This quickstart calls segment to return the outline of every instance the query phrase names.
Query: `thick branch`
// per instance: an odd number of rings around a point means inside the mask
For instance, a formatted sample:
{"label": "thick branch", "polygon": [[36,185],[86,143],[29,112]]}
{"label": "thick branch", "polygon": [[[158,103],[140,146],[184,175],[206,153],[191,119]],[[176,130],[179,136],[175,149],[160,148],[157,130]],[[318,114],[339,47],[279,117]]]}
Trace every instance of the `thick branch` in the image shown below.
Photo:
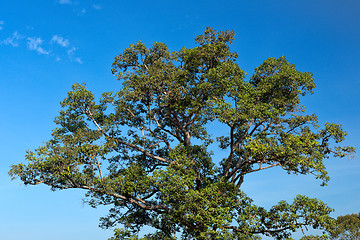
{"label": "thick branch", "polygon": [[[224,226],[226,229],[230,229],[235,231],[238,232],[246,234],[257,234],[272,233],[276,233],[284,231],[293,228],[291,227],[286,227],[278,229],[272,230],[268,230],[264,229],[264,230],[245,231],[241,229],[234,226]],[[298,224],[297,227],[304,225],[305,224]]]}
{"label": "thick branch", "polygon": [[277,166],[278,166],[282,165],[279,163],[275,163],[277,164],[273,164],[265,167],[260,167],[257,169],[253,169],[249,171],[244,172],[244,174],[246,174],[259,171],[262,170],[263,170]]}
{"label": "thick branch", "polygon": [[[183,143],[184,140],[183,140],[179,134],[178,129],[179,128],[175,128],[175,133],[174,133],[169,130],[165,129],[165,127],[164,126],[160,126],[160,130],[161,129],[167,133],[168,133],[174,137],[180,142]],[[165,116],[161,110],[162,109],[159,109],[159,113],[161,116],[162,117],[166,119],[167,118],[169,118],[169,116]],[[177,125],[179,125],[179,121],[178,123]],[[172,128],[174,127],[169,126]],[[177,127],[179,126],[175,126]],[[177,118],[176,119],[177,121]]]}
{"label": "thick branch", "polygon": [[226,169],[224,175],[226,177],[228,176],[234,154],[234,126],[231,126],[230,129],[230,153],[227,161],[228,161]]}
{"label": "thick branch", "polygon": [[120,194],[108,192],[102,189],[97,189],[89,186],[83,185],[81,185],[75,182],[69,175],[65,175],[65,176],[71,183],[73,187],[73,188],[77,188],[81,189],[90,190],[90,191],[99,193],[104,194],[115,197],[128,202],[132,204],[136,205],[146,210],[166,209],[167,208],[163,205],[152,205],[154,206],[149,205],[146,201],[140,198],[132,197],[128,197]]}
{"label": "thick branch", "polygon": [[227,167],[225,173],[225,177],[228,179],[234,175],[241,166],[241,159],[239,159],[234,169],[229,173],[230,170],[233,157],[234,157],[235,149],[239,147],[239,145],[243,146],[245,140],[247,136],[251,136],[260,124],[261,123],[256,124],[251,132],[249,134],[248,132],[250,128],[254,121],[254,119],[250,120],[252,121],[249,121],[246,131],[245,130],[246,134],[240,138],[234,143],[234,127],[232,127],[231,136],[230,154],[229,154]]}
{"label": "thick branch", "polygon": [[101,190],[84,185],[79,186],[77,187],[79,188],[92,191],[93,192],[97,192],[102,194],[106,194],[122,200],[126,201],[130,203],[138,206],[142,208],[143,209],[147,210],[166,209],[166,206],[164,205],[152,205],[154,206],[148,205],[148,203],[146,201],[140,198],[132,197],[126,197],[126,196],[115,193],[110,193],[103,190]]}
{"label": "thick branch", "polygon": [[[119,143],[130,147],[137,150],[142,153],[146,156],[160,161],[169,164],[171,163],[171,161],[167,159],[157,156],[153,154],[152,154],[136,145],[126,142],[117,138],[113,138],[111,137],[109,138],[113,139]],[[110,136],[105,135],[108,137]]]}
{"label": "thick branch", "polygon": [[139,151],[145,155],[145,156],[161,161],[169,164],[171,161],[167,159],[154,155],[134,144],[129,143],[124,141],[117,138],[111,137],[101,128],[94,118],[93,115],[90,110],[88,110],[89,116],[97,127],[99,131],[105,135],[103,136],[105,136],[119,143],[130,147]]}
{"label": "thick branch", "polygon": [[248,174],[249,173],[256,172],[262,170],[268,169],[276,166],[281,166],[280,162],[275,164],[269,165],[270,166],[262,167],[260,166],[259,168],[250,170],[249,171],[241,172],[238,176],[234,175],[233,179],[230,181],[234,183],[238,180],[239,180],[238,186],[239,188],[243,180],[244,175]]}

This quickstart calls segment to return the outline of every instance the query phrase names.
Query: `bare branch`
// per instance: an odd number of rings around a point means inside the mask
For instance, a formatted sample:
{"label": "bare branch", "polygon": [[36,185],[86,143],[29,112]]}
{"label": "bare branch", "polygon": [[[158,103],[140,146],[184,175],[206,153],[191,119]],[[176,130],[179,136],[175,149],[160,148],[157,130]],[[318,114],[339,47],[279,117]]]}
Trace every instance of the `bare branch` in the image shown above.
{"label": "bare branch", "polygon": [[101,181],[103,181],[102,172],[101,173],[100,163],[96,156],[94,156],[94,157],[97,162],[98,169]]}

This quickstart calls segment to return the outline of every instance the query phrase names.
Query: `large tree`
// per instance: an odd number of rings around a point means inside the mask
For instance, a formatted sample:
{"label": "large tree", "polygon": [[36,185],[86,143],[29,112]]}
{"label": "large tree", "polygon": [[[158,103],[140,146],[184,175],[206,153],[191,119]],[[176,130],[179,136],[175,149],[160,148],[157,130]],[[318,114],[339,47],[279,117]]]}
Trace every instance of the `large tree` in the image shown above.
{"label": "large tree", "polygon": [[[88,203],[92,206],[111,205],[109,215],[101,218],[101,225],[105,228],[119,226],[113,239],[136,239],[140,229],[144,226],[149,226],[154,230],[142,239],[259,239],[261,234],[280,239],[288,237],[293,231],[308,226],[325,230],[332,226],[333,221],[329,214],[333,210],[319,200],[298,195],[292,203],[281,201],[270,209],[254,205],[251,199],[241,189],[247,174],[278,167],[291,174],[313,174],[325,185],[329,178],[323,162],[328,157],[343,157],[354,152],[354,148],[339,146],[346,135],[339,124],[327,123],[321,129],[316,114],[306,115],[300,101],[303,96],[312,92],[315,87],[312,73],[299,71],[283,57],[266,59],[249,79],[236,62],[238,54],[230,50],[230,45],[234,39],[233,31],[216,31],[208,27],[204,33],[195,39],[197,45],[189,49],[185,47],[176,52],[169,52],[165,44],[156,42],[149,48],[139,41],[114,58],[112,71],[122,83],[122,88],[116,92],[105,92],[97,102],[92,92],[86,89],[85,85],[76,84],[61,104],[62,109],[55,121],[58,126],[52,133],[52,139],[34,151],[29,151],[26,156],[27,163],[11,166],[10,175],[14,178],[18,177],[27,185],[46,184],[53,190],[74,189],[85,189]],[[220,159],[210,151],[216,145],[224,155]],[[222,131],[215,131],[214,126]]]}
{"label": "large tree", "polygon": [[342,216],[337,217],[335,231],[334,231],[330,234],[331,238],[331,239],[348,240],[360,240],[360,213],[356,214],[349,214]]}

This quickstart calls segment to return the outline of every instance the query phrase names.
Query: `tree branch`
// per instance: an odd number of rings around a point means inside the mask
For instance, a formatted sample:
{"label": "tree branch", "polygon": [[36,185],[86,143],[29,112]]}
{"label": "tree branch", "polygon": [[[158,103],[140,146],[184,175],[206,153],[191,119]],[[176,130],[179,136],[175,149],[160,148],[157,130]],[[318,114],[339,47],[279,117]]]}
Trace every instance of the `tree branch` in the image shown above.
{"label": "tree branch", "polygon": [[101,181],[103,181],[102,172],[101,173],[100,163],[96,156],[94,156],[94,157],[97,162],[98,169]]}
{"label": "tree branch", "polygon": [[117,138],[111,137],[101,128],[94,118],[93,115],[89,109],[87,111],[94,124],[95,124],[100,132],[105,136],[119,143],[130,147],[137,150],[147,156],[154,159],[170,164],[171,162],[170,160],[154,155],[150,153],[146,150],[141,148],[138,146],[134,144],[129,143]]}

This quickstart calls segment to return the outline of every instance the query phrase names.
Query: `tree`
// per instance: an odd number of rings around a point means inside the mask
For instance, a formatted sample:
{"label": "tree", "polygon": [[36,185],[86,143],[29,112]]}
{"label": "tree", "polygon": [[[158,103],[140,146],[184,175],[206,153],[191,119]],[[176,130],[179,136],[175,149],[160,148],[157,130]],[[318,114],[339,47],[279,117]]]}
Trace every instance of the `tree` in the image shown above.
{"label": "tree", "polygon": [[[300,71],[284,57],[267,59],[257,68],[250,79],[246,80],[246,73],[236,64],[237,54],[229,49],[234,37],[233,31],[216,31],[208,27],[204,33],[195,39],[197,45],[193,48],[183,48],[176,52],[169,52],[165,44],[156,42],[149,48],[139,41],[114,58],[112,71],[124,85],[119,92],[105,92],[98,102],[85,85],[76,84],[61,104],[62,109],[54,121],[58,126],[52,133],[52,139],[34,151],[29,151],[26,156],[27,163],[12,166],[9,174],[14,178],[18,177],[27,185],[45,184],[56,190],[77,188],[86,190],[87,201],[91,206],[106,205],[112,206],[108,216],[101,218],[101,226],[107,228],[121,225],[123,229],[116,229],[114,239],[136,239],[140,229],[144,226],[150,226],[155,230],[141,239],[259,239],[261,234],[280,239],[288,237],[296,229],[308,226],[325,230],[331,228],[333,220],[329,215],[332,209],[319,200],[297,195],[292,204],[282,201],[268,210],[255,204],[241,189],[245,175],[275,167],[280,167],[290,174],[313,174],[325,185],[329,179],[323,160],[331,156],[343,157],[354,152],[354,148],[339,146],[346,135],[339,124],[327,123],[322,129],[317,123],[317,115],[306,115],[300,101],[301,97],[312,92],[315,86],[312,74]],[[217,159],[208,148],[215,146],[224,150],[224,158]],[[212,131],[211,123],[226,129],[221,134]]]}
{"label": "tree", "polygon": [[[313,235],[305,235],[301,238],[299,239],[302,240],[323,240],[328,239],[328,236],[324,234],[323,236]],[[289,240],[293,240],[291,237]]]}
{"label": "tree", "polygon": [[319,235],[313,236],[315,235],[311,235],[307,236],[305,235],[299,240],[322,240],[329,239],[327,235],[324,234],[323,236],[317,236]]}
{"label": "tree", "polygon": [[343,216],[339,216],[336,220],[336,224],[335,231],[333,231],[331,235],[331,239],[352,240],[359,240],[360,238],[360,213],[356,214],[348,214]]}

